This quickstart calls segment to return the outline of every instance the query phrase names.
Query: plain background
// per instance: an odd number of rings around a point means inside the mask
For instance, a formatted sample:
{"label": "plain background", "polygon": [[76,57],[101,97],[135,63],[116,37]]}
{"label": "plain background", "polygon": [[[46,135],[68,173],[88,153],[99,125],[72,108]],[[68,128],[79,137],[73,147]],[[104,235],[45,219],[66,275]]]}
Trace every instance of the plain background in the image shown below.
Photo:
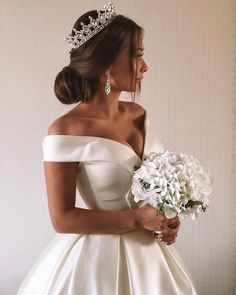
{"label": "plain background", "polygon": [[[195,221],[186,220],[181,226],[176,244],[190,270],[196,287],[200,295],[230,295],[234,293],[236,283],[235,247],[236,243],[235,218],[236,207],[235,180],[236,169],[235,160],[235,123],[236,99],[235,94],[236,72],[235,48],[236,43],[235,10],[236,2],[232,0],[173,0],[151,1],[115,0],[117,12],[130,17],[145,28],[145,59],[149,67],[142,85],[142,94],[138,101],[148,110],[152,127],[166,148],[173,151],[189,153],[199,159],[210,173],[214,182],[211,207]],[[53,0],[49,1],[23,0],[2,1],[0,18],[1,32],[1,105],[0,109],[1,145],[1,172],[0,253],[0,294],[13,295],[16,291],[29,269],[54,235],[49,217],[43,171],[41,143],[50,123],[76,105],[68,106],[62,105],[56,98],[53,92],[53,85],[56,74],[69,62],[69,48],[63,39],[70,31],[77,18],[83,13],[91,9],[99,9],[103,7],[103,1]]]}

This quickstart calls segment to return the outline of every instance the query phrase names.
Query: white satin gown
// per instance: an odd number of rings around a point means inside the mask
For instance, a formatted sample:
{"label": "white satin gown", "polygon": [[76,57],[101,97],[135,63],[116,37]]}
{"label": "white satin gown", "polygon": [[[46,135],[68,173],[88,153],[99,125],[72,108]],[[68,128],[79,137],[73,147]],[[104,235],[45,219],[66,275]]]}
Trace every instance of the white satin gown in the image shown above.
{"label": "white satin gown", "polygon": [[[57,233],[28,272],[19,289],[17,295],[196,295],[197,293],[186,265],[178,253],[174,244],[166,245],[154,239],[151,232],[146,230],[137,230],[126,233],[118,234],[71,234]],[[146,113],[144,126],[145,136],[145,145],[142,159],[135,153],[131,146],[111,139],[93,136],[46,135],[42,141],[43,161],[63,162],[72,161],[78,162],[77,190],[84,201],[88,209],[113,210],[133,209],[136,205],[130,192],[133,169],[134,165],[140,164],[147,154],[152,151],[163,151],[164,147],[156,137],[150,135],[150,124]]]}

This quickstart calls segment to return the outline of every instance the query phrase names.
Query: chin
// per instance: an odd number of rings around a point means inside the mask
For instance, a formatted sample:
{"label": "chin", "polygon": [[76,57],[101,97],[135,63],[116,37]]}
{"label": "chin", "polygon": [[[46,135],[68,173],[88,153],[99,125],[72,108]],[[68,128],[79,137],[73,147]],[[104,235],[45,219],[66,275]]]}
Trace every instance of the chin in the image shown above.
{"label": "chin", "polygon": [[129,86],[120,88],[119,91],[130,92],[135,92],[139,90],[140,86],[140,82],[137,82],[135,86],[134,85],[131,87]]}
{"label": "chin", "polygon": [[139,90],[140,88],[140,83],[137,82],[136,85],[131,88],[128,88],[130,89],[125,91],[129,92],[135,92]]}

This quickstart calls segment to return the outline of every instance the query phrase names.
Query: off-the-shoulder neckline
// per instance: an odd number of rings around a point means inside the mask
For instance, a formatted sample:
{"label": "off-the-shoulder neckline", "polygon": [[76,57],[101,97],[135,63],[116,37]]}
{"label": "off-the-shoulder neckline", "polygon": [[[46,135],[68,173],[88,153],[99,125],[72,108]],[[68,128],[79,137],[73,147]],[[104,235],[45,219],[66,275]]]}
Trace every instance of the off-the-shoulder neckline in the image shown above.
{"label": "off-the-shoulder neckline", "polygon": [[47,138],[52,137],[56,137],[79,138],[77,139],[84,138],[91,138],[103,140],[110,142],[116,143],[122,146],[127,148],[133,152],[138,158],[141,162],[143,160],[145,151],[146,144],[147,128],[147,112],[144,108],[144,113],[145,115],[143,128],[144,132],[144,140],[143,147],[142,155],[141,159],[140,156],[136,153],[131,145],[126,142],[122,142],[109,138],[107,138],[99,136],[81,135],[77,135],[59,134],[51,134],[45,135],[44,139]]}

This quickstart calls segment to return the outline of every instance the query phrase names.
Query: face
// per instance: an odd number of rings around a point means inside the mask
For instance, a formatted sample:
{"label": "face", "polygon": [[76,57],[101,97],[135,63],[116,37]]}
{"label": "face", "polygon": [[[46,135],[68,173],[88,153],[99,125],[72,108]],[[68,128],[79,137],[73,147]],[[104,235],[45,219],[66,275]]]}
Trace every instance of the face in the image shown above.
{"label": "face", "polygon": [[136,47],[132,57],[132,62],[134,73],[132,80],[132,73],[130,70],[130,50],[128,46],[124,49],[117,59],[113,64],[111,68],[110,75],[110,80],[112,87],[113,91],[125,91],[129,92],[138,90],[142,81],[144,74],[148,68],[143,58],[144,51],[143,38],[137,38],[136,43]]}

